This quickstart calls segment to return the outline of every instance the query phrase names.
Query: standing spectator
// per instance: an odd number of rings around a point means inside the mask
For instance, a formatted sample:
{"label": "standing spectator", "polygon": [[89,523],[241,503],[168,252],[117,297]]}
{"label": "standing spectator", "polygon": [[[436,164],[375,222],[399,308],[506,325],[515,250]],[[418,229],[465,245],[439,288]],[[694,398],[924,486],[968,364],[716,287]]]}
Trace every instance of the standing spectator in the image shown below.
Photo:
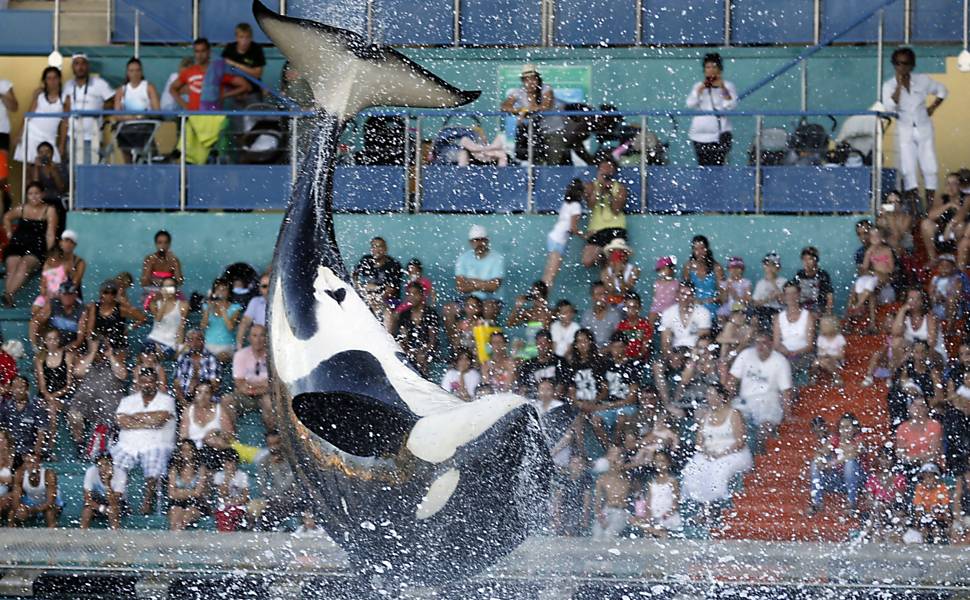
{"label": "standing spectator", "polygon": [[83,340],[88,341],[95,337],[101,338],[111,346],[114,352],[118,353],[123,359],[127,357],[128,345],[128,320],[143,324],[148,318],[143,312],[132,306],[123,293],[123,289],[117,280],[108,280],[102,284],[99,301],[88,304],[79,326],[79,335]]}
{"label": "standing spectator", "polygon": [[702,235],[697,235],[692,238],[691,245],[691,256],[683,267],[682,279],[693,284],[695,301],[710,310],[711,318],[715,318],[718,306],[718,296],[724,277],[723,267],[715,260],[708,238]]}
{"label": "standing spectator", "polygon": [[[156,375],[151,369],[143,369],[138,373],[137,384],[139,391],[122,399],[116,413],[117,426],[119,430],[117,442],[111,449],[115,469],[122,480],[127,481],[127,471],[140,464],[145,480],[145,492],[141,512],[144,516],[150,513],[156,496],[156,485],[159,478],[165,475],[176,442],[176,407],[174,398],[158,391]],[[120,493],[124,489],[114,489]]]}
{"label": "standing spectator", "polygon": [[552,324],[553,314],[548,302],[548,288],[542,280],[533,282],[528,294],[517,296],[513,308],[508,317],[507,322],[508,328],[525,325],[525,338],[515,341],[519,346],[515,353],[516,358],[527,360],[535,357],[537,352],[536,337],[539,331],[547,328]]}
{"label": "standing spectator", "polygon": [[113,491],[117,487],[124,489],[125,485],[115,481],[115,475],[112,457],[107,454],[100,454],[94,464],[86,469],[82,486],[83,492],[83,506],[80,519],[80,529],[88,529],[92,521],[97,518],[106,520],[110,529],[116,530],[121,528],[121,517],[126,511],[126,500],[123,493]]}
{"label": "standing spectator", "polygon": [[474,368],[472,353],[464,348],[459,348],[455,353],[452,367],[445,372],[441,384],[442,388],[466,401],[471,401],[475,396],[475,392],[481,381],[481,376],[478,370]]}
{"label": "standing spectator", "polygon": [[[531,159],[533,163],[544,164],[548,161],[549,147],[545,136],[546,130],[541,112],[553,110],[554,102],[553,88],[547,84],[544,84],[541,76],[534,64],[525,64],[521,73],[522,87],[513,89],[501,105],[500,111],[515,115],[517,119],[515,134],[515,157],[523,161]],[[530,123],[532,128],[532,157],[529,156]]]}
{"label": "standing spectator", "polygon": [[67,408],[67,419],[78,454],[83,452],[86,424],[93,424],[95,431],[107,432],[108,427],[114,425],[116,409],[120,400],[125,394],[128,371],[122,354],[115,351],[105,338],[96,337],[89,340],[87,344],[87,352],[79,357],[74,366],[75,392]]}
{"label": "standing spectator", "polygon": [[[222,53],[222,57],[228,65],[257,80],[261,79],[266,62],[262,47],[258,44],[253,43],[253,28],[247,23],[243,22],[236,25],[235,30],[235,41],[227,44]],[[246,91],[233,99],[233,103],[240,108],[245,108],[249,105],[260,101],[262,97],[262,90],[252,82],[246,81]]]}
{"label": "standing spectator", "polygon": [[[937,185],[937,165],[934,130],[931,118],[947,95],[947,88],[926,75],[912,72],[916,65],[916,54],[911,48],[898,48],[892,54],[891,60],[895,70],[895,76],[882,84],[882,102],[887,111],[898,113],[897,124],[898,161],[903,180],[903,191],[914,197],[918,194],[917,165],[922,172],[927,199],[926,206],[931,206]],[[927,98],[932,95],[937,99],[927,108]]]}
{"label": "standing spectator", "polygon": [[[3,216],[3,227],[9,241],[4,252],[6,266],[5,289],[2,303],[8,308],[14,307],[14,296],[34,271],[41,266],[48,252],[55,247],[58,220],[56,212],[43,201],[43,187],[37,182],[32,182],[27,185],[26,191],[27,201],[21,205],[19,211],[10,210]],[[15,229],[14,220],[18,221]]]}
{"label": "standing spectator", "polygon": [[9,396],[0,403],[0,428],[8,432],[12,443],[12,450],[15,460],[22,459],[28,454],[33,453],[42,458],[46,450],[50,424],[47,409],[35,398],[31,398],[29,384],[24,376],[16,376],[11,383]]}
{"label": "standing spectator", "polygon": [[752,303],[754,307],[754,312],[762,329],[768,329],[773,322],[775,314],[782,310],[783,289],[787,279],[779,275],[781,264],[779,256],[774,252],[770,252],[762,259],[763,277],[756,283],[752,299]]}
{"label": "standing spectator", "polygon": [[550,332],[554,345],[554,350],[556,355],[562,358],[567,357],[572,346],[576,332],[580,329],[580,325],[574,321],[576,314],[575,307],[567,300],[560,300],[556,305],[556,316],[550,327]]}
{"label": "standing spectator", "polygon": [[163,285],[165,279],[173,279],[177,288],[185,283],[180,261],[175,254],[171,252],[172,237],[168,231],[160,230],[154,236],[156,251],[146,256],[143,260],[140,283],[147,292],[153,292]]}
{"label": "standing spectator", "polygon": [[580,225],[583,209],[582,203],[585,195],[585,189],[583,181],[577,178],[572,180],[567,187],[563,201],[559,208],[557,221],[547,236],[547,249],[548,255],[542,278],[547,287],[551,289],[560,270],[570,237],[574,236],[583,237]]}
{"label": "standing spectator", "polygon": [[491,387],[493,393],[505,393],[512,392],[514,388],[517,370],[516,360],[510,355],[508,347],[508,340],[503,332],[493,332],[490,337],[491,354],[489,359],[483,364],[482,373],[483,383]]}
{"label": "standing spectator", "polygon": [[[205,38],[197,38],[193,43],[194,64],[180,70],[178,77],[170,86],[170,92],[174,100],[182,109],[190,111],[198,111],[209,107],[204,107],[202,100],[204,84],[210,64],[211,52],[211,43]],[[222,101],[245,93],[250,87],[240,78],[224,74],[218,79],[219,87],[218,98],[212,99],[215,107],[221,106]]]}
{"label": "standing spectator", "polygon": [[56,331],[60,337],[60,343],[72,350],[77,350],[82,345],[83,339],[79,337],[79,325],[85,311],[85,307],[78,299],[78,289],[71,282],[65,282],[60,286],[58,295],[39,309],[32,317],[29,326],[29,337],[34,348],[39,349],[41,345],[41,333],[48,330]]}
{"label": "standing spectator", "polygon": [[209,485],[209,472],[206,467],[198,464],[196,460],[196,446],[189,441],[183,440],[179,445],[168,474],[168,493],[170,505],[168,516],[169,529],[173,531],[183,530],[210,512],[208,497]]}
{"label": "standing spectator", "polygon": [[763,447],[765,441],[783,419],[785,413],[791,404],[792,390],[792,379],[791,368],[784,356],[772,348],[771,338],[765,333],[758,333],[755,338],[755,345],[741,352],[735,360],[730,369],[730,381],[732,390],[740,388],[735,402],[737,407],[745,417],[751,421],[756,428],[758,447]]}
{"label": "standing spectator", "polygon": [[257,530],[279,530],[284,522],[300,514],[303,508],[302,494],[296,484],[295,475],[283,452],[282,440],[278,432],[269,429],[264,437],[268,451],[257,464],[257,481],[262,497],[249,503],[248,511]]}
{"label": "standing spectator", "polygon": [[593,524],[592,536],[594,540],[606,540],[618,538],[627,526],[630,515],[627,507],[630,498],[631,486],[628,475],[622,470],[623,462],[621,447],[616,446],[610,446],[606,455],[609,466],[608,471],[600,476],[597,480],[595,488],[595,520]]}
{"label": "standing spectator", "polygon": [[621,305],[627,293],[634,291],[640,275],[640,268],[630,261],[632,251],[623,239],[617,237],[603,248],[603,253],[606,257],[606,264],[600,275],[600,281],[607,287],[609,303],[614,306]]}
{"label": "standing spectator", "polygon": [[623,304],[623,318],[617,326],[616,332],[621,335],[626,345],[627,356],[642,369],[649,363],[653,333],[653,325],[651,320],[643,317],[640,313],[642,304],[640,297],[635,291],[631,291],[626,294]]}
{"label": "standing spectator", "polygon": [[653,287],[653,297],[648,316],[652,324],[658,322],[660,314],[677,302],[677,295],[680,283],[675,277],[676,257],[672,256],[663,256],[657,260],[655,267],[657,275]]}
{"label": "standing spectator", "polygon": [[236,351],[242,348],[247,337],[250,329],[253,325],[257,325],[265,327],[266,323],[267,301],[267,296],[269,292],[270,281],[270,277],[268,273],[264,273],[260,278],[259,283],[259,293],[249,301],[236,332]]}
{"label": "standing spectator", "polygon": [[11,524],[21,525],[36,517],[42,517],[48,528],[56,528],[63,504],[59,494],[57,472],[42,466],[40,452],[28,452],[23,458],[23,463],[15,475],[13,486],[12,513]]}
{"label": "standing spectator", "polygon": [[76,356],[62,345],[60,335],[54,330],[48,330],[44,336],[44,349],[37,354],[34,362],[36,379],[39,395],[43,400],[48,412],[52,433],[56,436],[58,417],[66,402],[70,401],[74,391],[74,376]]}
{"label": "standing spectator", "polygon": [[426,305],[423,288],[418,282],[412,282],[406,287],[405,294],[406,301],[412,306],[398,316],[395,336],[408,358],[425,378],[429,375],[431,366],[436,357],[438,340],[441,332],[440,318],[434,308]]}
{"label": "standing spectator", "polygon": [[[455,288],[462,297],[473,296],[482,301],[482,318],[493,322],[497,319],[500,309],[499,290],[506,276],[505,258],[502,254],[491,250],[487,231],[482,225],[474,225],[469,228],[468,237],[470,248],[458,256],[455,266]],[[453,330],[457,321],[459,303],[451,303],[445,307],[444,316],[446,328]],[[448,337],[456,336],[452,330]]]}
{"label": "standing spectator", "polygon": [[[737,106],[738,94],[733,83],[723,79],[723,64],[721,56],[717,53],[709,53],[703,57],[704,80],[693,86],[686,102],[688,108],[702,111],[721,112],[733,110]],[[727,118],[720,115],[704,115],[693,117],[689,134],[700,166],[721,166],[725,164],[732,145],[733,136],[731,123]]]}
{"label": "standing spectator", "polygon": [[562,372],[564,365],[564,361],[554,353],[552,337],[547,329],[540,329],[536,336],[537,353],[535,357],[522,363],[519,368],[517,379],[518,390],[524,397],[535,398],[538,391],[538,386],[541,381],[548,380],[555,380],[558,374]]}
{"label": "standing spectator", "polygon": [[799,303],[799,287],[792,282],[785,284],[783,293],[785,308],[774,316],[773,331],[773,348],[788,360],[795,380],[803,383],[814,358],[813,353],[815,346],[815,315],[807,309],[801,307]]}
{"label": "standing spectator", "polygon": [[[112,110],[115,91],[101,76],[90,74],[90,66],[87,56],[82,53],[77,53],[72,56],[72,70],[75,77],[64,86],[62,97],[65,112]],[[95,164],[100,162],[100,145],[103,121],[102,117],[74,117],[73,119],[63,121],[62,128],[64,132],[59,138],[59,149],[61,157],[66,157],[65,139],[72,140],[70,149],[75,164]]]}
{"label": "standing spectator", "polygon": [[606,286],[600,282],[594,282],[590,287],[591,305],[584,313],[580,322],[581,326],[592,331],[597,345],[601,348],[605,348],[609,343],[621,320],[621,316],[617,310],[608,303]]}
{"label": "standing spectator", "polygon": [[212,470],[220,467],[223,454],[231,447],[235,433],[231,414],[222,403],[213,401],[213,390],[209,383],[200,383],[197,387],[191,403],[182,415],[178,439],[191,441],[195,445],[197,461]]}
{"label": "standing spectator", "polygon": [[584,267],[589,268],[597,264],[602,258],[602,251],[609,243],[618,238],[626,240],[627,236],[625,211],[628,195],[628,187],[615,179],[618,168],[616,162],[607,154],[597,160],[597,172],[594,180],[585,184],[585,196],[590,215],[587,231],[586,243],[582,255],[582,263]]}
{"label": "standing spectator", "polygon": [[209,299],[203,306],[203,311],[200,328],[204,333],[206,350],[212,353],[223,363],[228,362],[232,357],[235,346],[235,329],[243,310],[242,306],[230,300],[230,283],[223,279],[218,279],[213,282],[212,291]]}
{"label": "standing spectator", "polygon": [[212,478],[212,483],[214,490],[213,506],[217,530],[221,532],[232,532],[240,528],[243,524],[247,506],[249,502],[249,479],[246,473],[238,469],[239,461],[238,454],[233,450],[228,450],[224,456],[221,470],[217,471]]}
{"label": "standing spectator", "polygon": [[271,399],[271,392],[269,377],[266,327],[253,325],[249,332],[250,345],[236,352],[233,358],[233,377],[235,393],[231,412],[233,419],[244,410],[258,408],[264,425],[268,430],[274,427],[275,419]]}
{"label": "standing spectator", "polygon": [[9,114],[18,110],[19,104],[12,83],[8,80],[4,79],[0,79],[0,149],[4,154],[9,153],[11,126]]}
{"label": "standing spectator", "polygon": [[374,237],[370,244],[370,254],[363,256],[354,269],[353,279],[360,294],[379,318],[383,320],[385,311],[396,306],[400,300],[401,286],[403,275],[401,264],[388,254],[387,242],[381,237]]}
{"label": "standing spectator", "polygon": [[192,329],[187,332],[185,338],[185,347],[176,364],[174,389],[176,398],[180,407],[186,406],[195,393],[196,386],[200,383],[205,382],[213,385],[213,389],[218,389],[220,378],[220,365],[218,360],[212,353],[205,349],[204,337],[199,329]]}
{"label": "standing spectator", "polygon": [[719,283],[719,299],[720,305],[717,314],[722,323],[728,319],[732,312],[742,312],[747,313],[751,303],[752,293],[752,285],[750,280],[744,277],[745,264],[742,258],[736,256],[730,258],[728,262],[728,277]]}
{"label": "standing spectator", "polygon": [[[35,163],[39,145],[45,142],[51,145],[53,150],[52,161],[60,164],[64,157],[54,148],[63,148],[63,144],[59,142],[59,131],[61,127],[61,118],[53,118],[33,117],[25,119],[22,129],[19,133],[14,156],[15,160],[24,163]],[[64,101],[62,97],[62,78],[60,68],[49,66],[42,71],[41,85],[33,94],[28,113],[41,113],[56,114],[64,111]]]}
{"label": "standing spectator", "polygon": [[803,268],[799,270],[791,281],[798,285],[800,293],[800,299],[802,306],[816,313],[831,313],[834,305],[834,292],[828,272],[819,267],[819,253],[816,247],[808,246],[801,251],[801,259]]}
{"label": "standing spectator", "polygon": [[183,344],[189,309],[188,302],[178,298],[175,280],[171,278],[164,279],[157,295],[153,296],[149,304],[148,310],[153,319],[152,328],[148,334],[147,339],[156,354],[170,359],[177,355]]}

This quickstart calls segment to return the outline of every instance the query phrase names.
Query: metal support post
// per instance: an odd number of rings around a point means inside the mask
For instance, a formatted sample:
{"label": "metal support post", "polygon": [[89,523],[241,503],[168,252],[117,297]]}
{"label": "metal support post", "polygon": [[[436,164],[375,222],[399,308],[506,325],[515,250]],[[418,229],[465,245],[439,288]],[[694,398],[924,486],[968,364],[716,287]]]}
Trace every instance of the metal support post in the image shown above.
{"label": "metal support post", "polygon": [[724,46],[729,47],[731,44],[732,8],[732,1],[724,1]]}
{"label": "metal support post", "polygon": [[187,121],[186,116],[183,114],[179,116],[180,132],[180,146],[179,169],[179,211],[185,212],[187,205],[187,188],[186,184],[187,174],[186,151],[186,133]]}
{"label": "metal support post", "polygon": [[529,212],[531,212],[533,201],[533,193],[534,183],[533,179],[534,173],[534,141],[535,129],[534,122],[530,117],[528,124],[527,168],[527,207]]}
{"label": "metal support post", "polygon": [[884,66],[884,38],[885,10],[881,9],[878,15],[877,48],[876,91],[876,101],[881,103],[883,74]]}
{"label": "metal support post", "polygon": [[290,152],[291,174],[291,185],[295,185],[298,173],[298,116],[290,116]]}
{"label": "metal support post", "polygon": [[402,205],[405,212],[409,212],[410,208],[408,205],[409,197],[409,187],[411,163],[411,156],[410,137],[409,132],[411,119],[410,115],[404,115],[404,136],[403,145],[404,149],[403,158],[403,178],[404,182],[403,191],[403,200]]}
{"label": "metal support post", "polygon": [[756,118],[755,155],[755,188],[754,192],[755,198],[755,209],[757,215],[763,213],[762,182],[761,180],[762,172],[761,140],[763,129],[763,116],[759,115]]}
{"label": "metal support post", "polygon": [[194,40],[200,37],[200,21],[199,0],[193,0],[192,5],[192,34]]}
{"label": "metal support post", "polygon": [[813,9],[813,39],[812,43],[818,45],[821,41],[822,18],[821,5],[822,0],[814,0]]}
{"label": "metal support post", "polygon": [[875,125],[875,144],[873,160],[874,179],[873,186],[872,206],[871,206],[873,217],[875,217],[877,207],[881,201],[883,191],[882,188],[882,176],[884,156],[884,144],[885,140],[882,119],[877,117]]}
{"label": "metal support post", "polygon": [[800,97],[801,111],[806,112],[808,109],[808,60],[804,60],[801,65],[800,76]]}
{"label": "metal support post", "polygon": [[23,137],[24,159],[22,163],[21,197],[22,201],[26,201],[26,186],[28,179],[27,171],[28,163],[26,159],[28,155],[27,149],[30,147],[29,130],[29,118],[24,120],[23,127]]}
{"label": "metal support post", "polygon": [[415,149],[414,153],[415,159],[414,175],[415,187],[415,213],[421,212],[422,190],[422,185],[421,181],[422,175],[422,142],[421,138],[422,134],[422,120],[419,114],[415,120]]}
{"label": "metal support post", "polygon": [[[76,127],[75,119],[69,116],[69,137],[67,141],[67,145],[69,156],[69,183],[68,210],[73,210],[75,205],[76,179],[76,154],[75,150],[77,146],[75,143]],[[75,109],[72,105],[72,113]]]}
{"label": "metal support post", "polygon": [[366,33],[367,41],[370,45],[374,43],[374,7],[373,0],[367,0],[366,9]]}
{"label": "metal support post", "polygon": [[60,22],[61,4],[60,0],[54,0],[53,19],[53,51],[59,51],[60,47]]}
{"label": "metal support post", "polygon": [[287,0],[279,0],[279,6],[280,14],[285,16],[287,13]]}
{"label": "metal support post", "polygon": [[135,8],[134,13],[134,48],[133,50],[135,58],[139,58],[140,52],[140,25],[141,11]]}
{"label": "metal support post", "polygon": [[110,45],[112,41],[113,21],[113,0],[106,0],[106,43]]}
{"label": "metal support post", "polygon": [[638,46],[642,46],[644,42],[643,0],[636,0],[636,19],[635,44]]}
{"label": "metal support post", "polygon": [[911,42],[912,18],[912,10],[913,12],[912,0],[904,0],[903,5],[903,9],[904,13],[903,17],[903,26],[904,44],[909,45]]}
{"label": "metal support post", "polygon": [[646,116],[641,116],[640,121],[640,206],[640,213],[646,213],[648,205],[647,198],[648,185],[646,145],[647,120]]}
{"label": "metal support post", "polygon": [[456,48],[460,47],[461,43],[461,0],[454,0],[453,19],[453,46]]}

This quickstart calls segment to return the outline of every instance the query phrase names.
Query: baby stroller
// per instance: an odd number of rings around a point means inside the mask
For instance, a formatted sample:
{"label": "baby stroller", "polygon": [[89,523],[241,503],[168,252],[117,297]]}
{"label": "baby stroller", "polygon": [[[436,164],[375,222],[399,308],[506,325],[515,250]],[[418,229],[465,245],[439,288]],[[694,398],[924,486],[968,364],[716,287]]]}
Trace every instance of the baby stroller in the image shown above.
{"label": "baby stroller", "polygon": [[[789,151],[785,161],[785,165],[806,166],[817,166],[822,164],[828,151],[830,138],[827,130],[820,124],[807,122],[806,118],[802,118],[788,142]],[[834,118],[829,117],[832,121],[833,132],[837,123]]]}
{"label": "baby stroller", "polygon": [[788,134],[784,128],[763,128],[760,134],[760,144],[754,143],[750,147],[748,155],[749,157],[748,162],[749,166],[755,166],[758,152],[760,152],[761,166],[779,166],[784,164],[788,153]]}
{"label": "baby stroller", "polygon": [[[449,125],[451,117],[446,118],[442,128],[436,135],[433,141],[429,163],[437,165],[458,165],[461,149],[461,139],[466,137],[479,142],[482,137],[480,133],[483,125],[478,117],[470,116],[475,125]],[[484,139],[485,144],[489,143]]]}
{"label": "baby stroller", "polygon": [[[239,163],[244,164],[278,164],[283,162],[287,152],[287,137],[288,124],[284,117],[262,116],[253,116],[247,115],[242,118],[242,131],[239,135]],[[271,104],[257,103],[246,107],[246,111],[276,111],[277,107]]]}

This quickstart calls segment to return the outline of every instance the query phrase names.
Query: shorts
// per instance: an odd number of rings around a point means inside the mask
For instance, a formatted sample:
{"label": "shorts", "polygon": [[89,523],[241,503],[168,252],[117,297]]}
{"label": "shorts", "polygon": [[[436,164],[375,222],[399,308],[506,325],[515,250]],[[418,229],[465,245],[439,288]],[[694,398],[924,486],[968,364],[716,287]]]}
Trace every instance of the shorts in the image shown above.
{"label": "shorts", "polygon": [[874,292],[878,285],[879,278],[874,275],[862,275],[857,278],[854,285],[854,290],[856,294],[861,294],[867,292]]}
{"label": "shorts", "polygon": [[[34,500],[30,496],[23,494],[20,501],[24,505],[31,508],[37,506],[46,502],[46,497],[42,499]],[[63,508],[64,502],[61,497],[59,493],[58,493],[55,499],[55,505],[58,509]]]}
{"label": "shorts", "polygon": [[208,515],[210,512],[210,507],[207,501],[203,498],[188,498],[190,499],[178,500],[170,500],[170,505],[173,507],[178,507],[184,509],[188,509],[193,508],[199,511],[203,515]]}
{"label": "shorts", "polygon": [[165,447],[160,447],[131,450],[117,444],[110,449],[114,462],[114,466],[126,472],[139,464],[145,478],[160,478],[166,474],[173,448]]}
{"label": "shorts", "polygon": [[604,247],[615,239],[627,240],[627,233],[625,229],[619,228],[605,228],[590,234],[587,238],[587,244]]}
{"label": "shorts", "polygon": [[564,243],[560,243],[552,238],[547,236],[547,241],[546,248],[549,253],[555,252],[561,255],[565,254],[568,245]]}
{"label": "shorts", "polygon": [[781,423],[784,415],[780,397],[760,396],[762,397],[742,398],[740,396],[733,401],[733,406],[737,409],[755,425],[760,426],[766,424],[777,425]]}

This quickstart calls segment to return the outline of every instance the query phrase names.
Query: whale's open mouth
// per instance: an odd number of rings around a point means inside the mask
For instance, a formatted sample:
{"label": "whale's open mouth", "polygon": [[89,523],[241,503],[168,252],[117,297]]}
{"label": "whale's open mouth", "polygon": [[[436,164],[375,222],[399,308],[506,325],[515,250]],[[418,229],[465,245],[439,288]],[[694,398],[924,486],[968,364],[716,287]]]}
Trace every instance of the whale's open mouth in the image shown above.
{"label": "whale's open mouth", "polygon": [[363,457],[390,456],[396,455],[405,443],[407,434],[414,425],[415,419],[387,405],[367,396],[345,392],[310,392],[297,395],[292,401],[293,412],[305,427],[339,449],[350,454]]}

